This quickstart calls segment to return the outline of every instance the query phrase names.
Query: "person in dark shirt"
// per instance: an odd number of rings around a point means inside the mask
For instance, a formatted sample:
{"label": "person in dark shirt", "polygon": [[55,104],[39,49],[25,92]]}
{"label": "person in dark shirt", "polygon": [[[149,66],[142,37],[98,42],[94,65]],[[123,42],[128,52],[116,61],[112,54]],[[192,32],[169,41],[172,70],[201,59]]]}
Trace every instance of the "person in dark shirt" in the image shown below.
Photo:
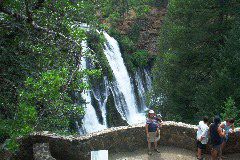
{"label": "person in dark shirt", "polygon": [[158,128],[159,126],[159,124],[155,116],[155,114],[153,110],[150,110],[148,114],[148,118],[146,122],[146,132],[148,144],[149,155],[153,154],[151,152],[151,143],[154,142],[154,149],[156,152],[160,152],[157,148],[157,141],[160,139],[160,134],[158,134],[159,136],[156,137]]}
{"label": "person in dark shirt", "polygon": [[220,126],[221,121],[219,117],[217,115],[214,119],[214,123],[211,124],[209,128],[210,136],[210,142],[212,146],[212,149],[211,154],[212,160],[217,160],[218,156],[221,155],[221,147],[223,140],[224,135],[225,137],[225,131],[223,131],[223,130]]}

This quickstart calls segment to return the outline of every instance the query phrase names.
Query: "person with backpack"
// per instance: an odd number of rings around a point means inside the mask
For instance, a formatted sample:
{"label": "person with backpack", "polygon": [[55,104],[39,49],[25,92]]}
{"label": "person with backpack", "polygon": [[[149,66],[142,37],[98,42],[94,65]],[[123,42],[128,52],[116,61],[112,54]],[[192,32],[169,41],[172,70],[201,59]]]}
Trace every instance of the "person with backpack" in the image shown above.
{"label": "person with backpack", "polygon": [[154,150],[159,153],[160,152],[157,148],[157,140],[158,142],[160,138],[160,134],[158,134],[158,128],[159,124],[155,116],[155,114],[153,110],[150,110],[148,114],[148,117],[146,122],[146,126],[145,126],[147,138],[148,146],[148,153],[149,155],[153,154],[151,152],[151,143],[154,143]]}
{"label": "person with backpack", "polygon": [[208,122],[208,118],[206,115],[203,119],[203,121],[200,121],[198,126],[197,137],[197,149],[198,147],[197,154],[197,159],[202,159],[202,153],[204,149],[204,151],[206,150],[206,146],[208,142],[208,129],[209,131]]}

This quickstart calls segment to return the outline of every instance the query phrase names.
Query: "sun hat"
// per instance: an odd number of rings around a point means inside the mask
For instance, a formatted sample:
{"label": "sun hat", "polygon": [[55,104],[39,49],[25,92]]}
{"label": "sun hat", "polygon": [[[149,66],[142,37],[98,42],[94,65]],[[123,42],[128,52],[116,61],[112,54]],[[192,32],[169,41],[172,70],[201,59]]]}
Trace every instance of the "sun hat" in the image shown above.
{"label": "sun hat", "polygon": [[149,114],[154,114],[154,111],[153,110],[149,110]]}

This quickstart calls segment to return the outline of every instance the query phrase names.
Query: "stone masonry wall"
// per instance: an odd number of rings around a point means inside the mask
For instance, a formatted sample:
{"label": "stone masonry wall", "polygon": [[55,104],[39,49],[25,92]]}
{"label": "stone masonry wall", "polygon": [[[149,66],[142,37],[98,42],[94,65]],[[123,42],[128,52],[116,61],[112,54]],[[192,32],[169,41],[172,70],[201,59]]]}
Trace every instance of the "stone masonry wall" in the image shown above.
{"label": "stone masonry wall", "polygon": [[34,160],[56,160],[56,159],[52,157],[49,149],[49,144],[47,143],[37,143],[33,145],[33,148]]}
{"label": "stone masonry wall", "polygon": [[[48,143],[50,148],[51,155],[55,158],[59,160],[64,160],[68,159],[75,160],[90,160],[90,152],[93,150],[109,150],[109,152],[128,151],[132,151],[141,148],[147,147],[146,137],[145,132],[145,128],[143,124],[138,125],[118,127],[107,129],[101,132],[93,133],[86,136],[72,137],[74,136],[60,136],[46,132],[36,133],[28,137],[21,140],[21,151],[18,156],[18,159],[22,159],[27,160],[33,158],[33,145],[37,143]],[[161,131],[161,136],[160,145],[167,145],[179,147],[188,149],[194,151],[196,150],[195,139],[197,126],[182,123],[170,122],[165,122]],[[232,134],[226,148],[225,152],[230,153],[240,153],[240,145],[236,146],[236,135]]]}

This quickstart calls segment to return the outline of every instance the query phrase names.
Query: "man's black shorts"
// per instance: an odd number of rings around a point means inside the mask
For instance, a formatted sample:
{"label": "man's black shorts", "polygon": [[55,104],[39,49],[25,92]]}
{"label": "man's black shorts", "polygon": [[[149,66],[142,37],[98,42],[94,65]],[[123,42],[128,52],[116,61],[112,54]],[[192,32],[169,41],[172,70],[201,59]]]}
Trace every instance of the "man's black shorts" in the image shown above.
{"label": "man's black shorts", "polygon": [[197,141],[197,147],[203,150],[207,149],[206,148],[206,144],[203,144],[199,141]]}

